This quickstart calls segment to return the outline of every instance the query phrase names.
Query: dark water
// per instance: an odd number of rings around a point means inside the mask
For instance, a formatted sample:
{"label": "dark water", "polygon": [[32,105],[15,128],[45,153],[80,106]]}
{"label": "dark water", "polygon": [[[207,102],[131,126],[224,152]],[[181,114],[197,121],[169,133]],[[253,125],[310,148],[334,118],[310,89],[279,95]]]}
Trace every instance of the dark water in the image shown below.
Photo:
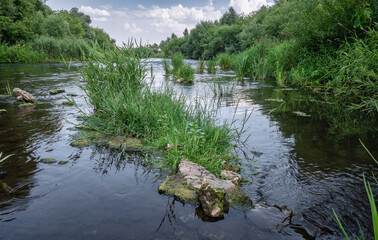
{"label": "dark water", "polygon": [[[195,85],[178,85],[170,81],[176,92],[186,94],[188,101],[202,101],[222,121],[236,119],[235,127],[241,127],[245,114],[251,114],[245,125],[247,132],[240,138],[246,142],[237,149],[243,162],[242,174],[253,183],[242,188],[253,200],[257,208],[247,211],[230,210],[222,221],[212,222],[202,216],[200,209],[190,204],[184,204],[171,197],[158,194],[157,188],[165,177],[160,170],[141,164],[141,155],[122,156],[104,147],[73,148],[69,144],[78,132],[73,125],[81,122],[78,108],[60,105],[72,93],[80,111],[91,112],[79,87],[82,83],[79,72],[80,64],[69,67],[59,64],[34,65],[0,65],[0,94],[5,94],[6,81],[13,87],[19,87],[31,93],[38,98],[38,105],[22,108],[12,99],[0,97],[0,109],[8,109],[8,114],[0,116],[0,151],[6,155],[15,154],[0,167],[0,233],[0,239],[341,239],[339,231],[331,216],[333,209],[344,217],[350,228],[356,232],[355,220],[359,220],[365,231],[372,231],[368,202],[362,180],[362,173],[377,172],[377,167],[359,143],[359,137],[377,157],[377,124],[374,118],[365,114],[350,113],[330,96],[302,92],[294,89],[281,89],[266,81],[253,81],[235,82],[232,72],[219,72],[216,80],[229,90],[234,85],[233,95],[226,97],[215,97],[209,86],[215,76],[209,75],[196,75]],[[153,60],[156,87],[165,82],[160,60]],[[48,157],[69,162],[64,165],[39,163],[40,159]],[[65,94],[49,95],[49,90],[64,89]],[[294,210],[293,217],[287,218],[286,208]],[[299,116],[298,110],[311,116]],[[5,192],[4,187],[12,190]]]}

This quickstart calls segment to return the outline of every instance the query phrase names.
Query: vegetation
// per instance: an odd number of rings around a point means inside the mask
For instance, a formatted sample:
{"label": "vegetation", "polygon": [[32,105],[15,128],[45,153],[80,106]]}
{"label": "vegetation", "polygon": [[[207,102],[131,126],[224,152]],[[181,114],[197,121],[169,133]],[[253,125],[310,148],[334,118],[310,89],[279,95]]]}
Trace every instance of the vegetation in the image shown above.
{"label": "vegetation", "polygon": [[10,157],[14,155],[15,154],[8,155],[4,157],[2,157],[2,154],[4,153],[0,152],[0,165],[6,160]]}
{"label": "vegetation", "polygon": [[206,66],[208,73],[213,74],[216,72],[216,61],[215,59],[211,59],[211,60],[206,61]]}
{"label": "vegetation", "polygon": [[194,70],[191,66],[190,64],[185,64],[183,59],[183,55],[181,53],[177,53],[172,57],[171,61],[172,65],[172,70],[170,70],[170,68],[168,60],[164,59],[163,61],[163,65],[165,70],[166,75],[170,73],[170,72],[174,75],[176,79],[184,79],[185,82],[193,82],[194,78]]}
{"label": "vegetation", "polygon": [[378,36],[377,32],[378,22],[378,1],[364,0],[311,0],[307,1],[297,0],[278,0],[272,7],[263,6],[258,12],[253,12],[248,15],[238,15],[232,7],[217,21],[211,22],[207,21],[198,23],[196,27],[190,31],[185,30],[182,38],[173,35],[160,43],[161,55],[171,56],[178,52],[183,54],[185,58],[200,59],[211,59],[215,57],[222,69],[230,68],[235,71],[240,80],[247,76],[253,79],[275,78],[279,85],[318,88],[336,95],[346,97],[352,109],[362,109],[370,111],[376,111],[378,92],[377,78],[378,74]]}
{"label": "vegetation", "polygon": [[109,49],[113,47],[115,43],[103,30],[90,27],[91,20],[89,16],[79,12],[77,8],[73,8],[69,11],[63,10],[54,13],[42,0],[0,0],[0,63],[33,63],[62,61],[64,59],[82,60],[83,54],[88,54],[92,46],[93,42],[95,42],[105,49]]}
{"label": "vegetation", "polygon": [[198,73],[203,74],[205,69],[205,61],[203,59],[199,59],[198,64]]}
{"label": "vegetation", "polygon": [[[232,148],[230,144],[236,136],[228,124],[216,125],[212,117],[200,103],[190,106],[185,105],[185,97],[181,95],[177,96],[173,94],[172,90],[166,86],[153,91],[151,85],[145,81],[147,68],[147,63],[136,52],[131,50],[134,44],[129,44],[121,49],[90,56],[86,59],[87,63],[83,68],[83,76],[87,84],[82,86],[89,99],[89,103],[96,109],[95,114],[88,116],[86,123],[92,128],[108,134],[129,136],[143,140],[144,144],[148,145],[155,149],[166,150],[165,164],[175,168],[183,156],[205,167],[217,175],[221,169],[221,161],[230,161],[232,157],[228,154]],[[176,72],[179,57],[171,61]]]}

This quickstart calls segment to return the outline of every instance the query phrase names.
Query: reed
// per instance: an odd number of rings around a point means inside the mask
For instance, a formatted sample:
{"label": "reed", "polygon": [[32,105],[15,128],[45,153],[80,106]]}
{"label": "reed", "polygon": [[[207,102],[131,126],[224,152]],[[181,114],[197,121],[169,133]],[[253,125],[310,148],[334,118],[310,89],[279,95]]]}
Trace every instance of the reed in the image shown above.
{"label": "reed", "polygon": [[211,60],[206,61],[206,65],[208,73],[213,74],[216,72],[216,61],[215,59],[211,59]]}

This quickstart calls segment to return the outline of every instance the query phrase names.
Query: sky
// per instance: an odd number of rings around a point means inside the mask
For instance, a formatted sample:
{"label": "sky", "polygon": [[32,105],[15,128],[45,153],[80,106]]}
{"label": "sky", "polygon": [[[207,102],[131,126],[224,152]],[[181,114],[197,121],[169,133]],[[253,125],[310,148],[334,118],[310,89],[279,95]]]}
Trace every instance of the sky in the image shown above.
{"label": "sky", "polygon": [[207,0],[203,1],[197,0],[164,0],[160,1],[156,0],[141,0],[137,1],[125,0],[110,0],[106,1],[102,0],[49,0],[45,3],[54,10],[69,10],[75,6],[82,12],[90,16],[92,20],[91,26],[100,28],[104,30],[120,45],[132,38],[145,44],[159,43],[174,33],[181,38],[186,27],[189,30],[194,28],[199,21],[211,21],[218,20],[231,6],[240,14],[248,14],[259,9],[262,5],[272,5],[272,0]]}

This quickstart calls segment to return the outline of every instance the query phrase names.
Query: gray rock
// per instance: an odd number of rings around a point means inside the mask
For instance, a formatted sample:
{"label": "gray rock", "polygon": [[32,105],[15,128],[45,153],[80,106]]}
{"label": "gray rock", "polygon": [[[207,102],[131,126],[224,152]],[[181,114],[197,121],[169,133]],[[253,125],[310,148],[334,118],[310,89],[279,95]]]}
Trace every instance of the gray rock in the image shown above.
{"label": "gray rock", "polygon": [[48,164],[52,164],[57,162],[57,160],[53,158],[44,158],[40,160],[41,163]]}
{"label": "gray rock", "polygon": [[205,180],[200,189],[199,190],[199,201],[202,208],[202,209],[207,216],[214,217],[219,217],[223,216],[223,213],[228,210],[227,204],[225,201],[225,192],[221,190],[217,189],[213,189],[206,180]]}
{"label": "gray rock", "polygon": [[227,179],[234,183],[234,184],[238,185],[243,179],[241,175],[235,172],[226,170],[222,170],[221,172],[221,176],[225,179]]}
{"label": "gray rock", "polygon": [[18,101],[29,102],[33,103],[36,102],[36,99],[29,93],[20,89],[21,88],[14,88],[13,90],[13,94],[15,94],[17,98]]}

